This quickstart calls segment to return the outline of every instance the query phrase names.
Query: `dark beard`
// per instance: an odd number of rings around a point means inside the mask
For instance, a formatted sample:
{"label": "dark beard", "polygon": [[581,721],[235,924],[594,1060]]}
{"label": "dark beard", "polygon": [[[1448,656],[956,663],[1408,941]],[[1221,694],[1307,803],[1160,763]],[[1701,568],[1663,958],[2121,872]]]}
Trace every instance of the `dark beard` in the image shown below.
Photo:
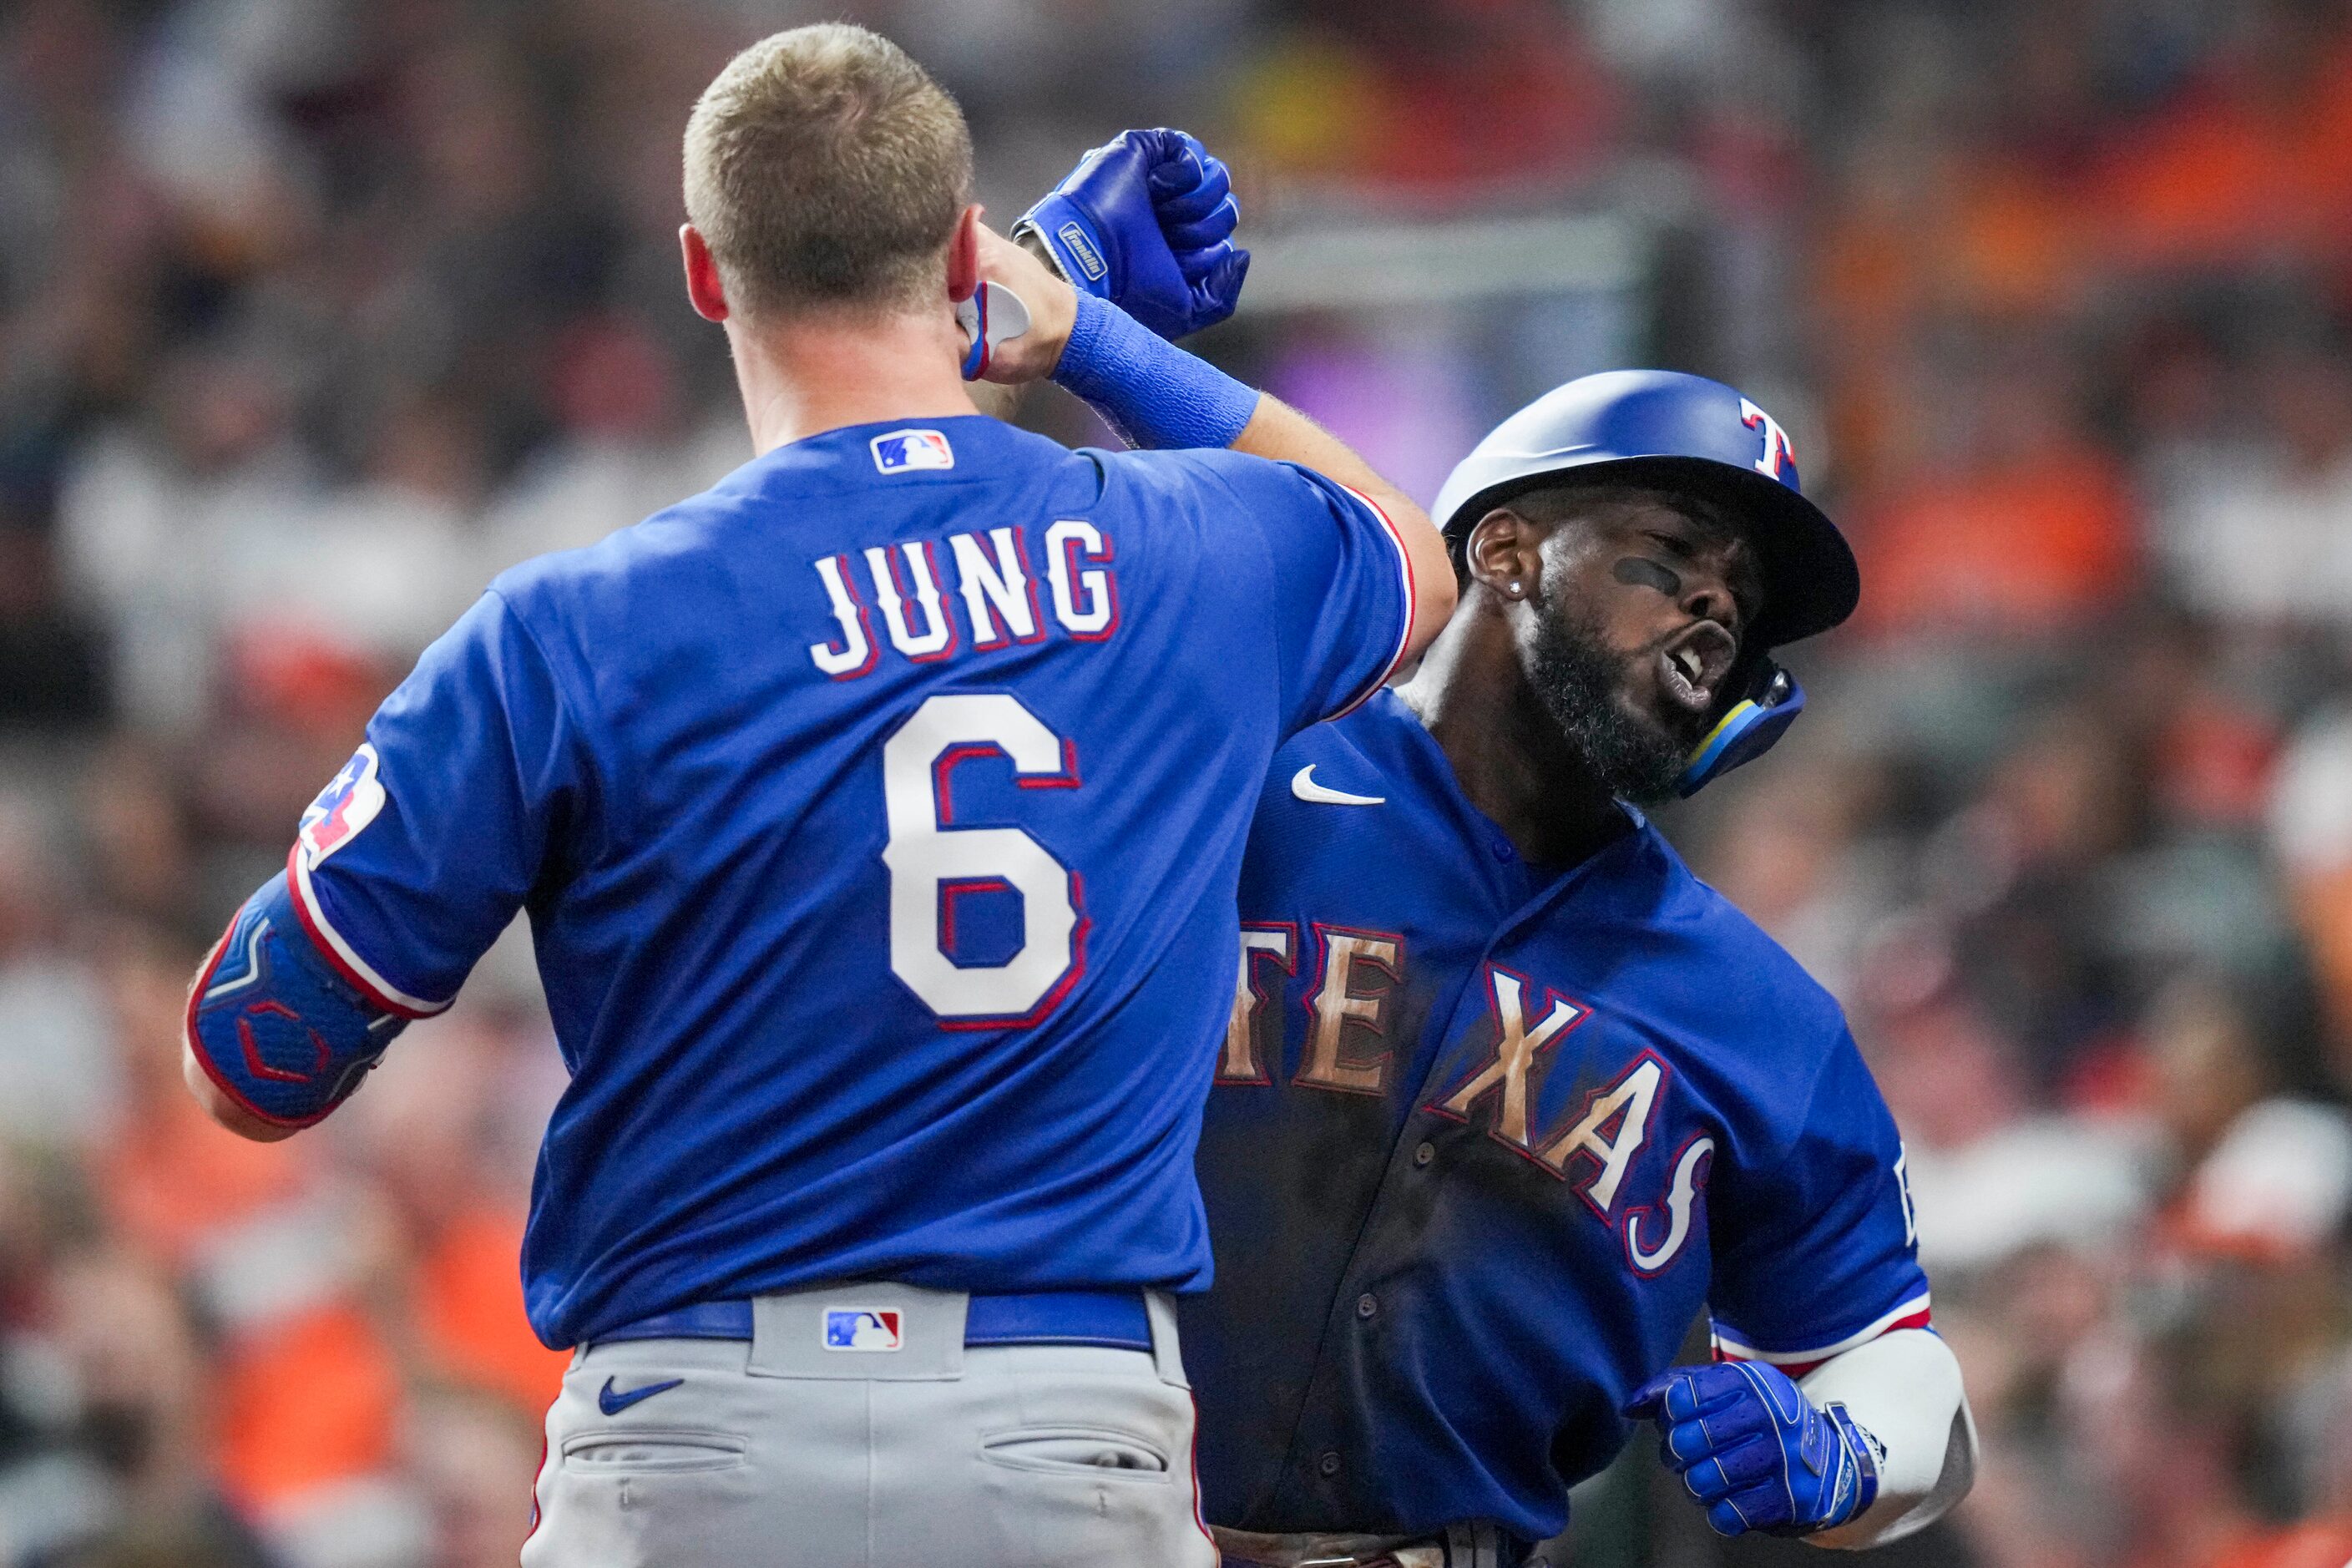
{"label": "dark beard", "polygon": [[1539,699],[1596,776],[1613,796],[1643,806],[1671,798],[1686,764],[1686,748],[1660,727],[1630,711],[1618,700],[1622,662],[1604,647],[1593,628],[1547,616],[1539,622],[1530,678]]}

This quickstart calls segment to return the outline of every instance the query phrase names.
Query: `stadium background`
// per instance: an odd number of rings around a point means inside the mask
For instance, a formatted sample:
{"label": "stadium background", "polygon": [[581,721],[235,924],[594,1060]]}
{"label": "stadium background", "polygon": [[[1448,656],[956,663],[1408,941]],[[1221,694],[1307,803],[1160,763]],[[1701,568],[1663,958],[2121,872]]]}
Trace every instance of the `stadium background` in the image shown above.
{"label": "stadium background", "polygon": [[[319,1134],[260,1148],[212,1130],[179,1088],[173,1042],[189,968],[415,652],[499,566],[627,524],[748,456],[719,336],[691,317],[676,279],[677,142],[689,100],[732,48],[774,27],[845,10],[899,37],[961,95],[979,132],[984,198],[1007,220],[1084,148],[1127,123],[1183,123],[1235,160],[1260,265],[1243,314],[1204,347],[1328,420],[1423,497],[1491,420],[1550,383],[1612,363],[1654,363],[1731,379],[1776,412],[1865,563],[1863,615],[1799,659],[1816,700],[1794,743],[1666,821],[1702,868],[1838,991],[1906,1131],[1939,1323],[1964,1360],[1987,1448],[1982,1479],[1953,1521],[1887,1560],[2032,1567],[2338,1568],[2352,1547],[2352,23],[2344,5],[2247,0],[919,0],[806,11],[772,0],[6,0],[0,4],[0,1564],[488,1568],[512,1563],[557,1363],[522,1328],[513,1259],[536,1131],[560,1075],[524,952],[502,946],[450,1016],[413,1028],[360,1100]],[[1802,1561],[1790,1547],[1720,1552],[1643,1463],[1623,1464],[1580,1500],[1579,1564]],[[1046,393],[1028,417],[1079,437],[1083,411]]]}

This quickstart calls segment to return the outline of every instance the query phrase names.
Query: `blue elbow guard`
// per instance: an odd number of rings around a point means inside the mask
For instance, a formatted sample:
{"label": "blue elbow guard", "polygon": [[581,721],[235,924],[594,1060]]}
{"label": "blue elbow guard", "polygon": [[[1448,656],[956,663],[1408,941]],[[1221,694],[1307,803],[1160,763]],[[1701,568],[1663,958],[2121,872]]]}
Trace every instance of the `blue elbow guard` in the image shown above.
{"label": "blue elbow guard", "polygon": [[284,871],[256,891],[237,913],[197,980],[190,997],[186,1024],[188,1041],[214,1083],[247,1111],[276,1125],[302,1127],[319,1121],[351,1093],[407,1020],[374,1006],[333,972],[299,923]]}
{"label": "blue elbow guard", "polygon": [[1076,321],[1052,379],[1096,408],[1129,445],[1156,449],[1229,447],[1253,418],[1260,395],[1197,357],[1160,339],[1118,308],[1081,290],[1077,295]]}

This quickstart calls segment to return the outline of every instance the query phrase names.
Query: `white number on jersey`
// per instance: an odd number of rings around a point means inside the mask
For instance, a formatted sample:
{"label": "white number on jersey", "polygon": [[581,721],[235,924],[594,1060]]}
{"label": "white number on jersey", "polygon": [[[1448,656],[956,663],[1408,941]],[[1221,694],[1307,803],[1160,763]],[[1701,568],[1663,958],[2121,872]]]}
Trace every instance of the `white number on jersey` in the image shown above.
{"label": "white number on jersey", "polygon": [[[942,1020],[1012,1019],[1027,1013],[1055,991],[1074,966],[1077,916],[1071,872],[1025,831],[1013,827],[957,828],[946,820],[945,773],[937,766],[951,751],[972,754],[1001,752],[1024,781],[1074,783],[1063,742],[1010,694],[956,694],[930,696],[884,745],[884,774],[888,841],[881,856],[890,874],[890,965],[894,973]],[[1021,895],[1024,944],[1002,964],[960,966],[943,951],[940,921],[943,890],[957,886],[1008,885]]]}

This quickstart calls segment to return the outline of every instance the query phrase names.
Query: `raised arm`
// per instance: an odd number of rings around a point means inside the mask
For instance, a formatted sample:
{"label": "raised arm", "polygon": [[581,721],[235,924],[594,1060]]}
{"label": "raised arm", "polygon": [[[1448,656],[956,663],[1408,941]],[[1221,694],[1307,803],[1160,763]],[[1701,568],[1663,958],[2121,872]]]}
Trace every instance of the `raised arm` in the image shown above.
{"label": "raised arm", "polygon": [[987,379],[1013,384],[1049,377],[1091,404],[1132,445],[1149,447],[1227,447],[1255,456],[1298,464],[1359,493],[1386,516],[1408,557],[1413,584],[1412,630],[1403,658],[1416,658],[1441,629],[1454,605],[1455,582],[1444,540],[1423,509],[1334,436],[1278,399],[1247,387],[1150,331],[1107,300],[1076,290],[1028,250],[991,232],[982,233],[982,276],[1011,289],[1030,305],[1030,331],[996,347]]}

